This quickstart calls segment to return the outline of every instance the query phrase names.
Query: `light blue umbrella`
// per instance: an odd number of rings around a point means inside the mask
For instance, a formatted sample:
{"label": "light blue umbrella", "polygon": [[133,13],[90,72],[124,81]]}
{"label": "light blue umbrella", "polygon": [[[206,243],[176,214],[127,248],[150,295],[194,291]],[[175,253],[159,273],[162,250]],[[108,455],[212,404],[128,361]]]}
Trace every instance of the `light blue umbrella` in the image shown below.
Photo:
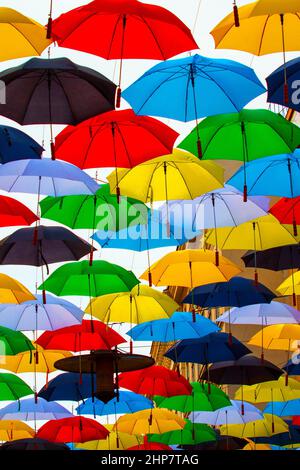
{"label": "light blue umbrella", "polygon": [[119,391],[119,401],[115,397],[106,404],[100,400],[94,398],[94,403],[91,397],[75,409],[79,415],[97,415],[101,416],[132,413],[139,411],[149,409],[154,407],[152,401],[141,395],[137,394],[133,392],[123,391]]}
{"label": "light blue umbrella", "polygon": [[143,115],[159,116],[187,122],[199,118],[218,114],[239,112],[244,106],[258,96],[263,94],[266,90],[252,69],[238,62],[225,59],[216,59],[204,57],[197,54],[190,57],[161,62],[149,70],[121,94],[123,98],[130,103],[136,114]]}
{"label": "light blue umbrella", "polygon": [[[252,421],[262,420],[264,419],[263,414],[260,410],[253,405],[249,403],[236,400],[231,400],[231,406],[224,407],[216,410],[212,412],[198,411],[190,413],[189,418],[192,422],[197,423],[201,423],[208,424],[213,426],[217,426],[229,424],[245,424]],[[244,406],[244,412],[242,415],[242,403]]]}
{"label": "light blue umbrella", "polygon": [[291,400],[284,402],[273,402],[267,404],[263,411],[263,413],[267,413],[276,415],[280,417],[292,416],[296,416],[300,415],[300,399],[294,399],[296,400]]}
{"label": "light blue umbrella", "polygon": [[13,402],[4,407],[0,409],[0,420],[18,420],[22,421],[41,420],[51,420],[72,417],[73,415],[65,408],[59,404],[53,401],[49,402],[42,398],[38,398],[37,401],[32,397]]}
{"label": "light blue umbrella", "polygon": [[249,325],[261,325],[263,326],[279,324],[296,324],[300,323],[300,312],[290,305],[279,302],[272,301],[271,303],[265,303],[249,305],[238,308],[232,308],[217,318],[218,322],[242,325],[242,324]]}
{"label": "light blue umbrella", "polygon": [[0,166],[0,189],[10,192],[15,192],[44,195],[55,196],[86,194],[93,194],[99,189],[99,185],[88,175],[84,171],[73,165],[65,162],[53,160],[49,158],[39,159],[28,159],[10,162]]}
{"label": "light blue umbrella", "polygon": [[217,325],[210,320],[200,315],[196,315],[194,319],[192,312],[175,312],[170,318],[151,321],[142,323],[134,327],[126,333],[134,340],[137,341],[156,341],[165,342],[202,337],[212,333],[218,332],[220,329]]}
{"label": "light blue umbrella", "polygon": [[47,293],[46,296],[46,303],[43,303],[43,295],[36,295],[36,300],[27,301],[20,304],[0,304],[0,325],[5,326],[11,329],[19,331],[50,330],[54,330],[73,325],[81,324],[84,313],[80,308],[70,302]]}

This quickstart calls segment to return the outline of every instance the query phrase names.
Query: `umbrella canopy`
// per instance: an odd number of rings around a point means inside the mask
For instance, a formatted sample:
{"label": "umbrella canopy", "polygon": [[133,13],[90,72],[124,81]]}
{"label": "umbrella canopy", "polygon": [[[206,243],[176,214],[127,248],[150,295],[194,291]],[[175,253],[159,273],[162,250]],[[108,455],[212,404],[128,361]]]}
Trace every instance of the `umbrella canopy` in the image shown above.
{"label": "umbrella canopy", "polygon": [[142,323],[136,326],[126,333],[135,341],[150,341],[169,342],[184,339],[197,338],[221,330],[218,326],[210,320],[200,315],[196,315],[196,319],[191,312],[175,312],[170,318],[150,321]]}
{"label": "umbrella canopy", "polygon": [[282,324],[283,322],[286,324],[296,324],[300,323],[300,312],[294,308],[287,304],[278,302],[272,302],[269,304],[264,303],[262,304],[255,304],[246,306],[239,308],[232,308],[217,318],[217,321],[223,323],[227,323],[239,325],[260,325],[264,326]]}
{"label": "umbrella canopy", "polygon": [[272,450],[276,446],[285,446],[285,450],[296,450],[299,448],[300,438],[300,431],[299,426],[294,426],[290,424],[287,432],[283,432],[269,437],[258,437],[253,440],[257,443],[263,443],[272,446]]}
{"label": "umbrella canopy", "polygon": [[270,213],[274,215],[282,224],[293,224],[294,228],[295,235],[297,235],[297,227],[294,227],[300,224],[300,196],[293,198],[283,198],[279,200],[276,204],[274,204],[270,210]]}
{"label": "umbrella canopy", "polygon": [[296,294],[297,296],[300,292],[300,271],[297,271],[297,272],[291,275],[280,284],[276,290],[282,295],[284,296]]}
{"label": "umbrella canopy", "polygon": [[300,399],[296,399],[294,400],[289,400],[285,402],[284,401],[280,402],[272,402],[267,404],[263,411],[265,413],[271,414],[269,413],[271,413],[280,417],[294,416],[298,414],[299,413]]}
{"label": "umbrella canopy", "polygon": [[53,442],[84,442],[99,439],[104,439],[109,435],[109,431],[99,423],[92,419],[81,417],[68,417],[49,421],[40,428],[37,433],[37,437],[40,438],[49,440]]}
{"label": "umbrella canopy", "polygon": [[172,447],[166,445],[161,443],[155,442],[148,442],[148,438],[144,437],[144,443],[128,448],[127,449],[127,450],[132,451],[141,451],[143,450],[148,451],[161,450],[159,451],[166,450],[172,451]]}
{"label": "umbrella canopy", "polygon": [[42,420],[51,420],[69,417],[73,416],[68,410],[57,403],[53,402],[50,403],[42,398],[38,398],[38,401],[34,398],[27,398],[9,404],[3,408],[0,409],[0,424],[2,420],[12,420],[16,419],[21,421]]}
{"label": "umbrella canopy", "polygon": [[80,415],[95,415],[102,416],[122,414],[132,413],[143,410],[153,408],[153,404],[152,401],[145,397],[136,393],[127,391],[120,391],[118,397],[114,398],[107,403],[102,402],[101,400],[95,399],[94,401],[90,398],[76,408],[77,413]]}
{"label": "umbrella canopy", "polygon": [[275,401],[284,402],[300,398],[300,383],[294,379],[290,378],[287,385],[286,382],[285,377],[279,377],[279,379],[274,381],[274,380],[264,382],[248,386],[238,389],[235,395],[235,399],[243,399],[249,402],[254,403],[267,403],[272,401],[277,402]]}
{"label": "umbrella canopy", "polygon": [[0,303],[19,304],[23,302],[36,299],[29,291],[29,290],[18,281],[5,274],[0,274]]}
{"label": "umbrella canopy", "polygon": [[212,384],[210,386],[201,382],[192,382],[192,394],[188,395],[172,396],[171,397],[155,396],[154,400],[158,408],[164,408],[179,411],[185,413],[189,413],[195,411],[200,411],[211,412],[230,405],[229,397],[219,388]]}
{"label": "umbrella canopy", "polygon": [[181,446],[184,450],[193,451],[205,451],[218,450],[216,451],[241,450],[247,444],[248,440],[234,437],[230,436],[220,436],[218,429],[216,432],[216,439],[218,440],[195,445],[187,445]]}
{"label": "umbrella canopy", "polygon": [[19,439],[7,442],[1,445],[0,448],[1,451],[39,451],[43,450],[50,451],[56,450],[63,451],[68,451],[70,450],[67,445],[63,444],[59,444],[50,442],[50,441],[33,437],[34,438]]}
{"label": "umbrella canopy", "polygon": [[93,383],[95,383],[95,376],[90,374],[70,373],[62,373],[50,381],[39,391],[38,396],[48,401],[74,401],[78,402],[85,399],[85,398],[92,397],[94,388]]}
{"label": "umbrella canopy", "polygon": [[[121,194],[135,198],[144,202],[161,201],[165,201],[177,199],[193,199],[200,195],[223,186],[224,176],[224,170],[213,162],[201,161],[193,155],[181,150],[175,149],[172,154],[166,155],[149,160],[131,169],[117,169],[107,176],[112,193],[116,193],[118,189]],[[143,181],[143,186],[136,183],[139,181]]]}
{"label": "umbrella canopy", "polygon": [[[40,159],[42,154],[44,150],[35,140],[25,133],[15,128],[8,126],[1,125],[0,128],[0,161],[2,164],[11,161],[25,159]],[[1,16],[1,10],[0,13]]]}
{"label": "umbrella canopy", "polygon": [[294,341],[300,339],[300,325],[296,324],[284,324],[282,323],[278,324],[267,326],[251,337],[247,344],[255,346],[260,346],[264,349],[273,350],[284,350],[289,351],[297,348],[293,344]]}
{"label": "umbrella canopy", "polygon": [[299,358],[300,358],[299,354],[295,354],[294,352],[292,359],[288,360],[288,362],[284,365],[283,370],[287,372],[289,376],[296,376],[300,375],[300,363]]}
{"label": "umbrella canopy", "polygon": [[185,424],[185,420],[176,414],[168,410],[154,408],[153,410],[145,410],[126,415],[120,417],[115,424],[114,429],[122,432],[126,432],[134,435],[156,433],[160,434],[174,430],[179,430],[184,428]]}
{"label": "umbrella canopy", "polygon": [[282,419],[276,416],[269,414],[265,414],[263,419],[257,420],[243,424],[230,424],[221,426],[220,430],[221,434],[229,435],[237,437],[256,438],[254,437],[264,436],[268,437],[273,435],[282,433],[288,431],[289,427]]}
{"label": "umbrella canopy", "polygon": [[0,264],[5,265],[19,265],[46,266],[49,270],[48,265],[54,263],[77,260],[88,254],[95,249],[87,242],[65,228],[60,226],[48,227],[40,224],[38,227],[22,228],[10,235],[0,241]]}
{"label": "umbrella canopy", "polygon": [[91,300],[85,312],[91,314],[106,323],[121,322],[135,323],[139,324],[147,321],[170,317],[179,306],[172,298],[161,292],[145,285],[138,284],[132,288],[130,292],[121,292],[112,294],[102,295]]}
{"label": "umbrella canopy", "polygon": [[68,263],[56,269],[38,289],[49,291],[59,296],[71,295],[95,297],[106,294],[123,291],[129,291],[140,282],[133,273],[115,264],[100,260],[95,260],[92,265],[87,261]]}
{"label": "umbrella canopy", "polygon": [[45,332],[37,339],[36,343],[46,349],[64,349],[70,351],[76,352],[88,350],[106,349],[109,350],[118,345],[127,341],[124,338],[111,328],[99,321],[91,320],[83,320],[81,324],[70,326],[53,331],[49,331]]}
{"label": "umbrella canopy", "polygon": [[23,373],[28,372],[33,373],[37,373],[39,372],[47,374],[47,382],[48,380],[48,374],[57,370],[54,365],[56,361],[73,355],[69,351],[54,350],[49,350],[45,351],[40,347],[36,345],[36,351],[32,352],[33,351],[20,353],[14,356],[0,356],[0,360],[1,368],[17,373]]}
{"label": "umbrella canopy", "polygon": [[197,287],[184,298],[183,303],[186,303],[198,305],[204,308],[223,307],[233,306],[238,307],[243,307],[247,305],[262,303],[270,303],[277,295],[270,291],[267,287],[260,283],[254,284],[252,280],[236,276],[225,282],[219,282]]}
{"label": "umbrella canopy", "polygon": [[300,59],[296,58],[289,61],[281,66],[272,73],[267,77],[268,93],[268,102],[272,103],[276,103],[300,112],[300,104],[297,98],[297,88],[295,89],[294,85],[299,78],[300,64]]}
{"label": "umbrella canopy", "polygon": [[33,394],[32,390],[22,379],[15,375],[6,373],[0,373],[0,401],[11,401],[18,400],[23,397],[29,395]]}
{"label": "umbrella canopy", "polygon": [[164,355],[176,363],[183,362],[188,362],[200,364],[205,364],[234,360],[238,359],[251,352],[246,346],[234,337],[227,333],[218,332],[194,339],[185,339],[177,343],[168,350]]}
{"label": "umbrella canopy", "polygon": [[54,161],[48,158],[39,160],[25,160],[13,161],[0,166],[0,188],[6,191],[33,194],[59,196],[74,194],[94,194],[100,186],[89,176],[84,172],[75,166],[61,161]]}
{"label": "umbrella canopy", "polygon": [[252,421],[257,421],[263,419],[263,415],[261,411],[250,403],[244,403],[240,401],[236,400],[231,400],[230,405],[221,408],[214,411],[195,411],[189,414],[189,418],[191,422],[198,423],[204,423],[213,426],[217,426],[231,424],[245,424]]}
{"label": "umbrella canopy", "polygon": [[[157,286],[181,286],[193,288],[197,286],[214,282],[225,282],[240,272],[240,269],[232,262],[223,256],[219,256],[218,263],[216,263],[215,252],[200,249],[194,250],[188,249],[169,253],[155,263],[149,268],[152,278],[153,283]],[[149,271],[145,271],[140,277],[140,279],[148,279]]]}
{"label": "umbrella canopy", "polygon": [[300,250],[299,245],[286,245],[284,246],[272,248],[258,252],[248,251],[242,258],[242,259],[246,267],[255,267],[255,265],[259,268],[267,269],[277,271],[288,269],[298,268],[300,264]]}
{"label": "umbrella canopy", "polygon": [[167,397],[177,395],[190,395],[193,389],[187,380],[176,372],[168,369],[166,367],[154,365],[140,370],[129,372],[120,373],[118,382],[120,387],[128,389],[140,394],[155,395],[159,395]]}
{"label": "umbrella canopy", "polygon": [[34,124],[76,124],[92,116],[114,109],[116,85],[101,74],[89,68],[78,65],[66,58],[44,59],[33,58],[20,65],[1,72],[0,79],[5,83],[6,93],[6,104],[0,107],[0,114],[23,125]]}
{"label": "umbrella canopy", "polygon": [[238,62],[224,59],[214,59],[195,54],[193,56],[165,61],[154,66],[123,92],[122,96],[128,101],[137,114],[165,117],[182,121],[188,121],[217,114],[239,112],[245,105],[266,91],[264,87],[252,69]]}
{"label": "umbrella canopy", "polygon": [[[171,153],[178,133],[158,120],[147,116],[138,116],[130,109],[116,111],[111,111],[89,119],[79,124],[75,127],[71,126],[66,127],[55,139],[55,157],[70,162],[83,169],[88,168],[111,167],[131,168],[152,158]],[[140,142],[144,142],[141,147]]]}
{"label": "umbrella canopy", "polygon": [[0,325],[16,330],[24,331],[45,330],[56,330],[60,328],[81,323],[84,313],[79,307],[63,299],[55,297],[50,294],[46,294],[46,303],[44,303],[45,298],[41,295],[37,295],[35,300],[26,301],[18,305],[4,304],[0,304]]}
{"label": "umbrella canopy", "polygon": [[40,55],[47,46],[52,42],[46,38],[45,29],[43,25],[15,10],[10,8],[2,7],[0,9],[0,36],[2,45],[0,52],[0,60],[4,61],[23,57],[36,56]]}
{"label": "umbrella canopy", "polygon": [[101,451],[105,450],[109,451],[120,450],[128,450],[128,448],[132,446],[139,445],[140,439],[136,436],[129,434],[125,432],[114,431],[113,429],[114,425],[105,425],[105,428],[110,432],[106,439],[90,441],[81,444],[77,444],[76,447],[80,449],[91,451]]}
{"label": "umbrella canopy", "polygon": [[7,328],[3,326],[0,326],[0,335],[1,355],[12,356],[21,352],[34,350],[34,347],[31,342],[23,333]]}
{"label": "umbrella canopy", "polygon": [[0,420],[0,441],[12,441],[18,439],[33,438],[36,432],[29,426],[25,423],[15,420]]}
{"label": "umbrella canopy", "polygon": [[192,423],[188,420],[185,420],[185,427],[181,430],[175,430],[163,433],[151,434],[147,437],[150,442],[159,442],[168,445],[174,445],[178,444],[185,445],[192,445],[199,444],[205,442],[210,442],[216,440],[216,436],[215,431],[208,426],[204,424],[196,424]]}
{"label": "umbrella canopy", "polygon": [[38,220],[38,217],[29,209],[23,204],[17,200],[6,196],[0,195],[0,226],[2,227],[15,226],[30,225]]}

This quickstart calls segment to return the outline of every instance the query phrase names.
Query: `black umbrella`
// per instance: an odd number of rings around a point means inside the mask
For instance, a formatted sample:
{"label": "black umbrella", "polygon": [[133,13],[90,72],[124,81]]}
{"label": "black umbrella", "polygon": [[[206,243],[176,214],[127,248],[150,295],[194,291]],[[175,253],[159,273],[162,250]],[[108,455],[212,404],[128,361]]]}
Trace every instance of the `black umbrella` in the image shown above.
{"label": "black umbrella", "polygon": [[248,444],[248,440],[241,438],[230,436],[220,435],[219,431],[215,429],[217,441],[207,442],[195,445],[182,445],[179,447],[187,451],[218,451],[235,450],[239,450],[244,448]]}
{"label": "black umbrella", "polygon": [[0,446],[0,451],[39,451],[43,450],[48,451],[54,451],[59,450],[66,451],[70,451],[69,447],[62,443],[56,443],[46,440],[38,438],[28,438],[24,439],[20,439],[12,441],[8,441]]}
{"label": "black umbrella", "polygon": [[257,252],[252,251],[248,251],[242,258],[243,261],[246,267],[255,267],[255,256],[256,258],[256,267],[276,271],[284,270],[289,269],[296,269],[300,268],[300,245],[287,245],[285,246],[277,247]]}

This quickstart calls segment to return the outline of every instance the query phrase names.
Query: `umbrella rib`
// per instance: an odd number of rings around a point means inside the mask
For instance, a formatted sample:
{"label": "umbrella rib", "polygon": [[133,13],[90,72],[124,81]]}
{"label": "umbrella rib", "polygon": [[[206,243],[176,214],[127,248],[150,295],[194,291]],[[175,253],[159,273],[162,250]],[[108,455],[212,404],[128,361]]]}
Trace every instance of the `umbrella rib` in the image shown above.
{"label": "umbrella rib", "polygon": [[[22,120],[22,124],[24,124],[24,123],[29,106],[29,105],[34,94],[36,90],[36,89],[44,79],[43,73],[42,75],[38,77],[38,79],[34,84],[31,91],[26,104],[26,108],[25,106],[24,109]],[[24,76],[21,78],[23,79],[26,77]]]}
{"label": "umbrella rib", "polygon": [[193,195],[191,193],[189,186],[186,181],[182,173],[177,166],[175,162],[174,165],[181,177],[184,183],[184,185],[185,185],[189,195],[191,199],[193,199]]}
{"label": "umbrella rib", "polygon": [[90,150],[91,150],[92,146],[94,143],[94,141],[100,132],[106,127],[106,123],[103,123],[97,126],[85,126],[88,128],[97,127],[95,134],[91,136],[82,162],[82,169],[85,168],[86,168],[85,165],[88,159]]}
{"label": "umbrella rib", "polygon": [[143,22],[147,27],[151,34],[160,52],[163,59],[164,60],[168,59],[166,58],[164,54],[162,49],[161,48],[157,39],[152,29],[145,19],[143,18],[145,17],[140,16],[140,17]]}
{"label": "umbrella rib", "polygon": [[[77,120],[72,107],[71,104],[70,100],[60,78],[59,79],[59,75],[60,71],[59,70],[55,72],[55,76],[57,84],[60,86],[66,99],[69,106],[69,110],[71,111],[73,118],[75,124],[76,121]],[[75,77],[80,79],[80,77],[78,77],[75,75],[74,75]],[[50,95],[50,99],[51,101],[51,97]],[[90,82],[89,83],[90,85]]]}
{"label": "umbrella rib", "polygon": [[[204,154],[207,152],[208,152],[209,147],[213,140],[221,130],[223,130],[224,126],[225,128],[226,126],[231,127],[232,124],[224,123],[219,127],[218,127],[209,139],[206,144],[206,147],[202,154]],[[205,159],[205,155],[204,155],[203,155],[204,160]],[[200,127],[200,123],[199,126],[197,127]]]}
{"label": "umbrella rib", "polygon": [[[133,166],[131,160],[126,144],[126,142],[122,133],[119,126],[119,123],[116,122],[116,129],[118,133],[119,134],[124,147],[125,152],[127,156],[130,166]],[[141,125],[140,127],[142,127]]]}
{"label": "umbrella rib", "polygon": [[9,23],[11,27],[15,29],[23,38],[24,39],[28,42],[34,51],[37,52],[38,55],[40,55],[40,51],[35,48],[33,44],[29,39],[29,38],[24,35],[17,27],[15,23]]}
{"label": "umbrella rib", "polygon": [[272,16],[270,15],[268,15],[265,22],[262,33],[260,42],[259,46],[258,53],[257,55],[259,56],[261,55],[261,51],[263,42],[266,29],[267,25],[268,22],[270,17]]}
{"label": "umbrella rib", "polygon": [[[119,13],[117,20],[116,19],[115,24],[112,32],[111,39],[109,45],[107,56],[107,60],[108,58],[109,60],[111,51],[115,37],[117,28],[122,17],[123,17],[122,13]],[[125,41],[124,39],[123,46]],[[97,17],[97,14],[96,15]],[[122,49],[122,46],[121,47]]]}

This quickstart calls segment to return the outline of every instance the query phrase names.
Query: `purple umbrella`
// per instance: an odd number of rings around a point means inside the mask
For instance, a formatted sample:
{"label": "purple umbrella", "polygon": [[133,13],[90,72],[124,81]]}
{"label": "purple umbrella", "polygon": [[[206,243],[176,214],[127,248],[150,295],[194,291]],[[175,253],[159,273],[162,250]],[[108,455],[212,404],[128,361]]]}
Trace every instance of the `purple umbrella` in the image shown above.
{"label": "purple umbrella", "polygon": [[287,304],[274,301],[270,303],[263,303],[244,306],[240,308],[233,308],[227,311],[216,320],[219,322],[234,324],[262,325],[263,326],[279,324],[296,324],[300,323],[300,312],[294,308]]}

